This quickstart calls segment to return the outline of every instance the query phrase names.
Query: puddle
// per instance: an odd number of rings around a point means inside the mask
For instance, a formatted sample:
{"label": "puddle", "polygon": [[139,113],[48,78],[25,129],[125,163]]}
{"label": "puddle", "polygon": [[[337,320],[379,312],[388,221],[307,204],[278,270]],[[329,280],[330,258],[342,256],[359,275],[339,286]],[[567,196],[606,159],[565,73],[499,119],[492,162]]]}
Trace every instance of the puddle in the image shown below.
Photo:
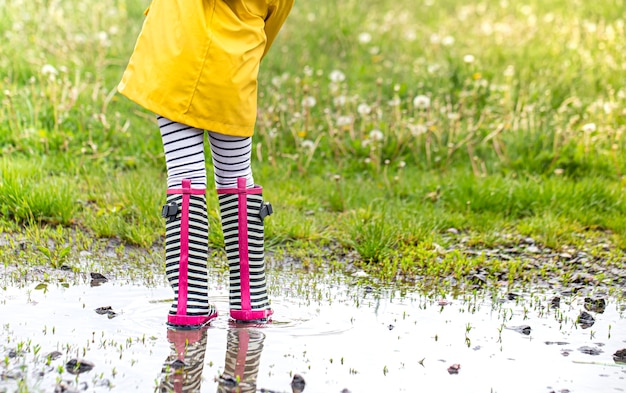
{"label": "puddle", "polygon": [[[553,294],[518,293],[521,296],[473,296],[463,299],[431,298],[412,292],[356,285],[335,276],[320,277],[285,271],[269,277],[283,289],[272,287],[274,322],[268,326],[241,328],[229,324],[224,276],[211,283],[211,294],[221,315],[204,331],[168,334],[164,321],[172,294],[168,286],[147,287],[114,280],[96,286],[71,284],[40,286],[35,282],[24,288],[9,287],[0,291],[0,392],[27,391],[150,392],[154,391],[217,392],[299,392],[303,385],[293,375],[298,374],[305,380],[304,392],[404,392],[427,391],[450,392],[626,392],[626,365],[614,362],[613,354],[626,347],[626,307],[605,296],[606,304],[585,303],[584,296],[560,297],[559,309],[552,306]],[[85,359],[94,369],[75,375],[63,366],[72,359]],[[219,378],[222,373],[232,374],[236,369],[244,374],[238,390],[229,385],[232,381]],[[188,342],[184,367],[174,345]]]}

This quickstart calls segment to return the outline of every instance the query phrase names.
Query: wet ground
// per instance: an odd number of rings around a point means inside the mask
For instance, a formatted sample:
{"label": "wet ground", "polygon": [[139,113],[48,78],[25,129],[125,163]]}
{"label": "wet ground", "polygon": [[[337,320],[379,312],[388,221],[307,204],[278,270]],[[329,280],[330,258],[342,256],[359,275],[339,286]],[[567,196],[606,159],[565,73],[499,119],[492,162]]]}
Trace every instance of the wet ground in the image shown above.
{"label": "wet ground", "polygon": [[[356,392],[626,392],[626,360],[618,356],[626,346],[626,306],[613,298],[590,290],[560,293],[525,291],[476,293],[456,298],[440,295],[413,293],[410,288],[376,287],[353,275],[321,275],[287,269],[271,273],[274,318],[271,325],[244,327],[229,324],[224,275],[215,271],[211,294],[221,315],[206,330],[191,332],[169,332],[164,322],[172,295],[164,280],[157,277],[155,286],[129,280],[98,280],[84,274],[68,272],[47,278],[48,283],[38,280],[16,284],[5,280],[0,291],[0,392],[26,391],[31,392],[151,392],[155,391],[214,392],[302,392]],[[239,382],[227,378],[237,370],[245,376]]]}

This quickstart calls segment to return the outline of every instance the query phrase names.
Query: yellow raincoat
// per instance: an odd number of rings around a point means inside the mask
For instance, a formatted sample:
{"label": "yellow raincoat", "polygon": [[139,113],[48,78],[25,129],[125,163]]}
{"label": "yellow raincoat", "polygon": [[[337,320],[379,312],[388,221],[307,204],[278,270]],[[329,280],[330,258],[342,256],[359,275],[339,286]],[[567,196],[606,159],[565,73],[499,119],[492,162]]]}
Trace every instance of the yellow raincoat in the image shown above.
{"label": "yellow raincoat", "polygon": [[261,59],[266,54],[292,7],[294,0],[153,0],[128,65],[118,86],[118,91],[150,111],[174,121],[198,128],[235,136],[249,136],[253,134],[257,111],[257,77]]}

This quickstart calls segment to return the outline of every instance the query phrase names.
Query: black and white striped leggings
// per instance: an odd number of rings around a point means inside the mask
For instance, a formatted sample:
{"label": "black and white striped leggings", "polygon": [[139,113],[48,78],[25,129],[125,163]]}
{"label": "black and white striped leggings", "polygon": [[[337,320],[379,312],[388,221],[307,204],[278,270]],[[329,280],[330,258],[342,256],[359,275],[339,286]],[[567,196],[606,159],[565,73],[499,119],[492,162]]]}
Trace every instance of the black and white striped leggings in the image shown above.
{"label": "black and white striped leggings", "polygon": [[[180,188],[182,179],[191,179],[193,188],[206,188],[207,184],[204,145],[204,130],[178,123],[161,116],[157,116],[163,142],[167,169],[167,180],[168,188]],[[208,131],[211,152],[214,169],[214,179],[216,188],[236,188],[237,178],[246,177],[248,187],[254,187],[254,182],[251,167],[251,154],[252,142],[251,137],[235,137]]]}

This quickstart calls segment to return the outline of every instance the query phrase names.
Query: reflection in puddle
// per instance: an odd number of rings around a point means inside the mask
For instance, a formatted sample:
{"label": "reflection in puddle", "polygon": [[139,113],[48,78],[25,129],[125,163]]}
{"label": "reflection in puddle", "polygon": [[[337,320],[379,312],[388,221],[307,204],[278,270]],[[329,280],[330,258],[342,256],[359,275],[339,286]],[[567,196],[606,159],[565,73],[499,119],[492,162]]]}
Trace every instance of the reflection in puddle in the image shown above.
{"label": "reflection in puddle", "polygon": [[[240,328],[238,329],[229,329],[227,336],[227,346],[224,371],[218,379],[219,385],[218,393],[228,393],[234,391],[245,393],[256,392],[256,383],[258,374],[265,336],[261,331],[253,329]],[[235,386],[240,389],[235,390]]]}
{"label": "reflection in puddle", "polygon": [[170,344],[171,352],[164,362],[161,379],[159,387],[159,392],[163,393],[200,392],[207,341],[207,328],[197,330],[167,330],[167,339]]}
{"label": "reflection in puddle", "polygon": [[[272,289],[274,320],[270,325],[245,327],[229,325],[227,287],[220,279],[211,284],[211,294],[221,315],[207,329],[195,331],[170,331],[164,324],[171,294],[166,285],[151,288],[112,280],[93,287],[87,282],[62,286],[49,285],[37,291],[38,282],[21,289],[9,287],[0,292],[0,391],[14,392],[23,385],[33,392],[51,392],[62,383],[70,389],[94,392],[229,392],[233,391],[250,392],[261,391],[292,392],[305,386],[304,392],[337,392],[345,388],[353,392],[410,392],[419,391],[458,392],[525,392],[576,391],[621,392],[626,384],[626,365],[613,359],[626,345],[626,319],[624,305],[607,296],[573,295],[556,298],[553,294],[525,293],[514,296],[473,295],[456,299],[432,298],[406,290],[362,287],[335,277],[316,277],[285,272],[270,278],[282,287]],[[74,376],[63,367],[73,359],[85,359],[94,365],[92,370]],[[299,373],[307,384],[293,379]]]}

